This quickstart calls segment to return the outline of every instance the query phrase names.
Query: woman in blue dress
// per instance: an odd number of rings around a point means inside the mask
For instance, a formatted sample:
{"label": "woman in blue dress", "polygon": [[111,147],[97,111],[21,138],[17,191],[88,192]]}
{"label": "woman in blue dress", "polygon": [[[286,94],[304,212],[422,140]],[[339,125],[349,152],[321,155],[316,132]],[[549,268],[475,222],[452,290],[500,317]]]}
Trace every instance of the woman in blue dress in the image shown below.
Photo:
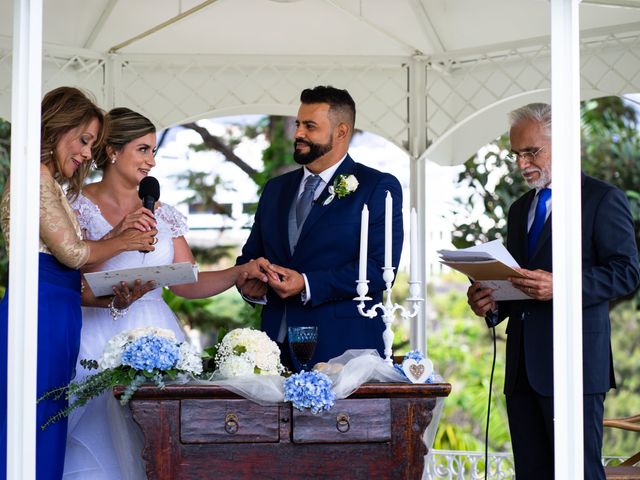
{"label": "woman in blue dress", "polygon": [[[96,241],[84,241],[75,215],[64,193],[63,185],[78,190],[89,173],[92,162],[92,149],[101,139],[104,113],[82,92],[76,88],[60,87],[48,93],[42,101],[41,136],[39,272],[38,301],[37,376],[37,397],[50,390],[68,384],[73,375],[80,342],[81,320],[81,292],[80,267],[100,263],[121,252],[135,250],[153,251],[155,230],[144,231],[129,229],[109,239]],[[67,420],[63,419],[42,430],[41,426],[51,417],[67,406],[66,400],[46,400],[37,404],[36,465],[37,480],[58,480],[62,478],[67,428]],[[0,305],[0,479],[6,475],[7,391],[7,365],[8,290]],[[7,248],[9,252],[10,182],[7,180],[0,205],[0,219]]]}

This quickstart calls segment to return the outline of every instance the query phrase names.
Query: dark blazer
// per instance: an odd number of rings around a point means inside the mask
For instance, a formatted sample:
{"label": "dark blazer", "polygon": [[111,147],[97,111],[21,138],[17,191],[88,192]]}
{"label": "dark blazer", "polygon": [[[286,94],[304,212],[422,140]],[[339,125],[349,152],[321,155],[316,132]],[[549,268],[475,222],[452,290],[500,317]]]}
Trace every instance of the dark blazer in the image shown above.
{"label": "dark blazer", "polygon": [[[583,357],[583,389],[585,394],[603,393],[615,386],[610,338],[609,301],[634,292],[640,281],[640,274],[633,222],[626,196],[622,191],[606,183],[582,174],[582,251]],[[515,385],[521,351],[524,351],[527,376],[532,387],[541,395],[553,396],[553,301],[525,301],[499,302],[498,313],[500,321],[508,316],[505,393],[511,393]],[[507,248],[521,266],[531,270],[540,269],[552,272],[551,214],[547,220],[535,249],[530,255],[527,251],[527,220],[530,207],[535,195],[535,190],[531,190],[517,200],[509,210]]]}
{"label": "dark blazer", "polygon": [[[382,333],[384,329],[380,314],[373,319],[363,317],[357,312],[356,283],[358,276],[361,213],[364,203],[369,207],[369,222],[367,277],[370,282],[368,295],[376,302],[380,302],[385,287],[381,268],[384,263],[384,215],[386,191],[390,191],[393,199],[393,223],[392,264],[397,269],[401,253],[403,238],[402,207],[402,189],[395,176],[355,163],[348,154],[313,206],[302,228],[295,251],[291,253],[288,234],[288,219],[291,206],[296,200],[303,171],[298,169],[275,178],[267,183],[260,199],[251,233],[237,260],[238,265],[262,256],[273,263],[306,274],[312,299],[304,305],[299,294],[282,300],[269,288],[266,304],[262,311],[262,329],[275,341],[285,312],[288,326],[315,325],[319,327],[319,340],[312,362],[324,361],[341,354],[347,349],[362,348],[375,348],[383,355]],[[322,205],[329,194],[328,187],[339,174],[354,174],[360,184],[355,191],[340,199],[336,196],[328,205]]]}

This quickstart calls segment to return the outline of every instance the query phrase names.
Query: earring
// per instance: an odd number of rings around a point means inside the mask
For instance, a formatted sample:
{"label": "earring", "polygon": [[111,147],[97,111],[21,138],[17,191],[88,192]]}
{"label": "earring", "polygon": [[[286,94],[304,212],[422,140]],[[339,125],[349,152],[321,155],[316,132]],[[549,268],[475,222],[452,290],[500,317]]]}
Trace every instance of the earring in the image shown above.
{"label": "earring", "polygon": [[115,164],[116,162],[116,158],[114,155],[111,160],[111,164]]}
{"label": "earring", "polygon": [[53,156],[54,152],[53,150],[50,150],[50,156]]}

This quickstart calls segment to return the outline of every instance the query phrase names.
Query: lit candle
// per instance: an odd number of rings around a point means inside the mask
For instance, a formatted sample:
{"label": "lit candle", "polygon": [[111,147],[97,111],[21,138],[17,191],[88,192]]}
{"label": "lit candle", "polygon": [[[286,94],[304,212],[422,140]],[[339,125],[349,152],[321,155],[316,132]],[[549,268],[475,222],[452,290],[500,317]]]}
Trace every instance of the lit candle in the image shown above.
{"label": "lit candle", "polygon": [[412,208],[410,215],[410,282],[418,281],[419,274],[418,253],[418,238],[417,215],[415,208]]}
{"label": "lit candle", "polygon": [[391,195],[389,191],[387,191],[385,202],[385,216],[384,259],[384,267],[392,267],[392,227],[393,205],[393,201]]}
{"label": "lit candle", "polygon": [[366,203],[363,207],[361,215],[361,223],[360,246],[359,271],[359,281],[366,281],[367,277],[367,257],[368,235],[369,213]]}

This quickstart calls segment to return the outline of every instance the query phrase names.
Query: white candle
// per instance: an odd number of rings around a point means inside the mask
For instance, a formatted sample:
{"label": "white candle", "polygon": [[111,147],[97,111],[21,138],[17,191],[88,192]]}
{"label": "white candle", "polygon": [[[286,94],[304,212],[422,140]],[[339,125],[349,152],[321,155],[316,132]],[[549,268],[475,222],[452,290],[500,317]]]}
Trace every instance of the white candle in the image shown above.
{"label": "white candle", "polygon": [[360,249],[359,268],[359,281],[366,281],[367,277],[367,257],[368,235],[369,213],[366,203],[363,207],[361,215]]}
{"label": "white candle", "polygon": [[392,267],[392,228],[393,206],[393,202],[392,197],[389,191],[387,191],[385,202],[385,217],[384,258],[384,267]]}
{"label": "white candle", "polygon": [[418,238],[417,215],[415,208],[412,208],[410,214],[410,282],[419,281],[419,265],[418,260],[419,256],[418,251]]}

